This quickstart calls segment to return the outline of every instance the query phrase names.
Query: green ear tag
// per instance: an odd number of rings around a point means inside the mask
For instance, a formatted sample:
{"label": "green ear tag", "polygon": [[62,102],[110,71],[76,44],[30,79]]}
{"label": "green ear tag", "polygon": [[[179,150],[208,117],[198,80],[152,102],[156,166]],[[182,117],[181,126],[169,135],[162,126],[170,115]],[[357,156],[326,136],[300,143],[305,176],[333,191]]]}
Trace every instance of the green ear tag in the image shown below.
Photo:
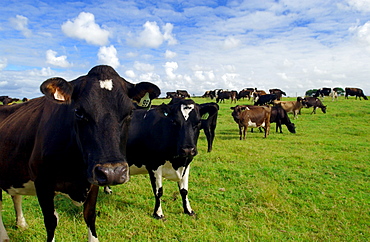
{"label": "green ear tag", "polygon": [[149,97],[149,93],[146,93],[141,99],[138,105],[138,106],[146,108],[149,107],[149,106],[151,102],[150,98]]}

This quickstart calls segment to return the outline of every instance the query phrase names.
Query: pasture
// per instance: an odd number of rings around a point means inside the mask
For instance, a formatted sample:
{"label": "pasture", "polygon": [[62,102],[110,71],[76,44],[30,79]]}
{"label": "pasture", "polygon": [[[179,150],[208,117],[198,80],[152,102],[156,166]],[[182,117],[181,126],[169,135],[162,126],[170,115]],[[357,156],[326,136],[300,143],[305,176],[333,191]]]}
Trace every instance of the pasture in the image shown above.
{"label": "pasture", "polygon": [[[296,124],[296,134],[291,134],[284,125],[282,134],[275,132],[275,124],[271,125],[270,135],[266,139],[256,129],[254,133],[248,132],[246,141],[239,140],[238,128],[231,115],[230,107],[235,105],[228,100],[220,106],[215,142],[211,153],[206,152],[207,143],[202,130],[198,144],[198,154],[191,164],[189,188],[189,196],[190,202],[197,215],[192,217],[182,213],[181,197],[178,192],[176,182],[164,181],[163,209],[166,221],[152,219],[154,200],[148,175],[133,176],[127,184],[113,187],[113,195],[105,195],[101,189],[97,206],[97,231],[100,241],[290,241],[370,241],[370,101],[356,100],[352,96],[348,101],[341,96],[336,103],[327,98],[322,102],[329,107],[324,115],[319,108],[316,114],[310,115],[312,109],[302,109],[302,113],[297,120],[290,119]],[[3,220],[12,241],[43,241],[46,237],[40,208],[35,197],[24,197],[23,204],[26,219],[30,228],[26,230],[16,229],[15,218],[10,196],[4,194]],[[55,199],[60,221],[56,231],[56,241],[87,241],[87,230],[83,221],[82,208],[74,206],[71,201],[59,194]],[[193,98],[198,103],[211,102],[211,99]],[[169,102],[169,99],[157,99],[154,104]],[[236,104],[251,104],[247,101],[240,101]],[[294,98],[285,98],[282,100],[294,100]]]}

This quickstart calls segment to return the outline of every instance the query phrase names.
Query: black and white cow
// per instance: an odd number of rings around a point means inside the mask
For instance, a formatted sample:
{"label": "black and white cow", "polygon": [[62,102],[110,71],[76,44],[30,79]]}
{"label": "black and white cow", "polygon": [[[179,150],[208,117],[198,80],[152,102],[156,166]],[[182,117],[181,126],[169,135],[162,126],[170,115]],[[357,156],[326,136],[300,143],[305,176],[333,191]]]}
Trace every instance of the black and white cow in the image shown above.
{"label": "black and white cow", "polygon": [[315,97],[305,97],[302,101],[303,106],[307,108],[313,107],[313,110],[311,114],[316,114],[316,110],[317,108],[321,108],[322,112],[325,113],[326,113],[326,110],[327,106],[324,106],[320,99],[319,99]]}
{"label": "black and white cow", "polygon": [[274,100],[277,100],[277,95],[275,94],[266,94],[264,95],[260,95],[258,99],[254,104],[255,105],[262,105],[273,104]]}
{"label": "black and white cow", "polygon": [[[0,212],[2,204],[2,190],[13,196],[17,215],[19,226],[26,226],[21,213],[21,195],[37,195],[44,219],[48,242],[54,241],[54,233],[58,221],[54,206],[54,197],[57,192],[65,194],[75,202],[84,205],[84,216],[88,229],[88,241],[98,241],[95,226],[96,213],[95,209],[99,186],[122,184],[129,179],[129,171],[124,147],[127,141],[128,127],[134,105],[132,99],[140,105],[148,106],[151,100],[160,94],[158,87],[150,83],[131,84],[117,74],[115,70],[108,66],[96,66],[90,70],[88,74],[68,82],[61,78],[52,78],[45,81],[40,87],[45,96],[16,105],[0,107]],[[0,241],[9,241],[0,213]]]}
{"label": "black and white cow", "polygon": [[[161,198],[163,194],[162,181],[163,178],[178,182],[179,190],[182,198],[184,213],[191,215],[195,214],[190,205],[188,198],[188,183],[190,168],[190,163],[197,154],[197,143],[201,126],[201,117],[207,113],[212,117],[214,110],[213,105],[199,105],[190,99],[174,99],[168,104],[163,104],[149,110],[134,110],[132,117],[131,124],[129,128],[129,136],[127,144],[127,158],[130,168],[130,175],[143,174],[149,174],[150,179],[155,199],[155,206],[153,216],[158,219],[165,218],[161,206]],[[109,192],[109,188],[106,188],[106,192]]]}

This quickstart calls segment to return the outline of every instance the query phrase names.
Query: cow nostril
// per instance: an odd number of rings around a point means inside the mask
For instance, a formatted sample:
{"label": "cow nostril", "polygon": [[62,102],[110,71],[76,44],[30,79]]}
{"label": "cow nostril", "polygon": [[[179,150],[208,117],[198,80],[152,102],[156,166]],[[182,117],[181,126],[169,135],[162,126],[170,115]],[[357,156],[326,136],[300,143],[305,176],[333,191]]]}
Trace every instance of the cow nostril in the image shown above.
{"label": "cow nostril", "polygon": [[97,181],[99,185],[103,185],[108,183],[108,178],[107,169],[103,167],[99,166],[95,168],[94,172],[96,181]]}

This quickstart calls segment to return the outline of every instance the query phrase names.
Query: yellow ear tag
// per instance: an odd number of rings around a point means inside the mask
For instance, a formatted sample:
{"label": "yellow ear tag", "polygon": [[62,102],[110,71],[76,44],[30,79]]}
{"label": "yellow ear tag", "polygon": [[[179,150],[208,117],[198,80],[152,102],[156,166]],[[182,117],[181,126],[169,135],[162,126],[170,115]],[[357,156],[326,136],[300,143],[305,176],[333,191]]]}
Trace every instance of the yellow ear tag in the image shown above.
{"label": "yellow ear tag", "polygon": [[138,102],[138,106],[143,107],[148,107],[150,105],[151,101],[149,97],[149,93],[146,93],[141,99],[139,103]]}

